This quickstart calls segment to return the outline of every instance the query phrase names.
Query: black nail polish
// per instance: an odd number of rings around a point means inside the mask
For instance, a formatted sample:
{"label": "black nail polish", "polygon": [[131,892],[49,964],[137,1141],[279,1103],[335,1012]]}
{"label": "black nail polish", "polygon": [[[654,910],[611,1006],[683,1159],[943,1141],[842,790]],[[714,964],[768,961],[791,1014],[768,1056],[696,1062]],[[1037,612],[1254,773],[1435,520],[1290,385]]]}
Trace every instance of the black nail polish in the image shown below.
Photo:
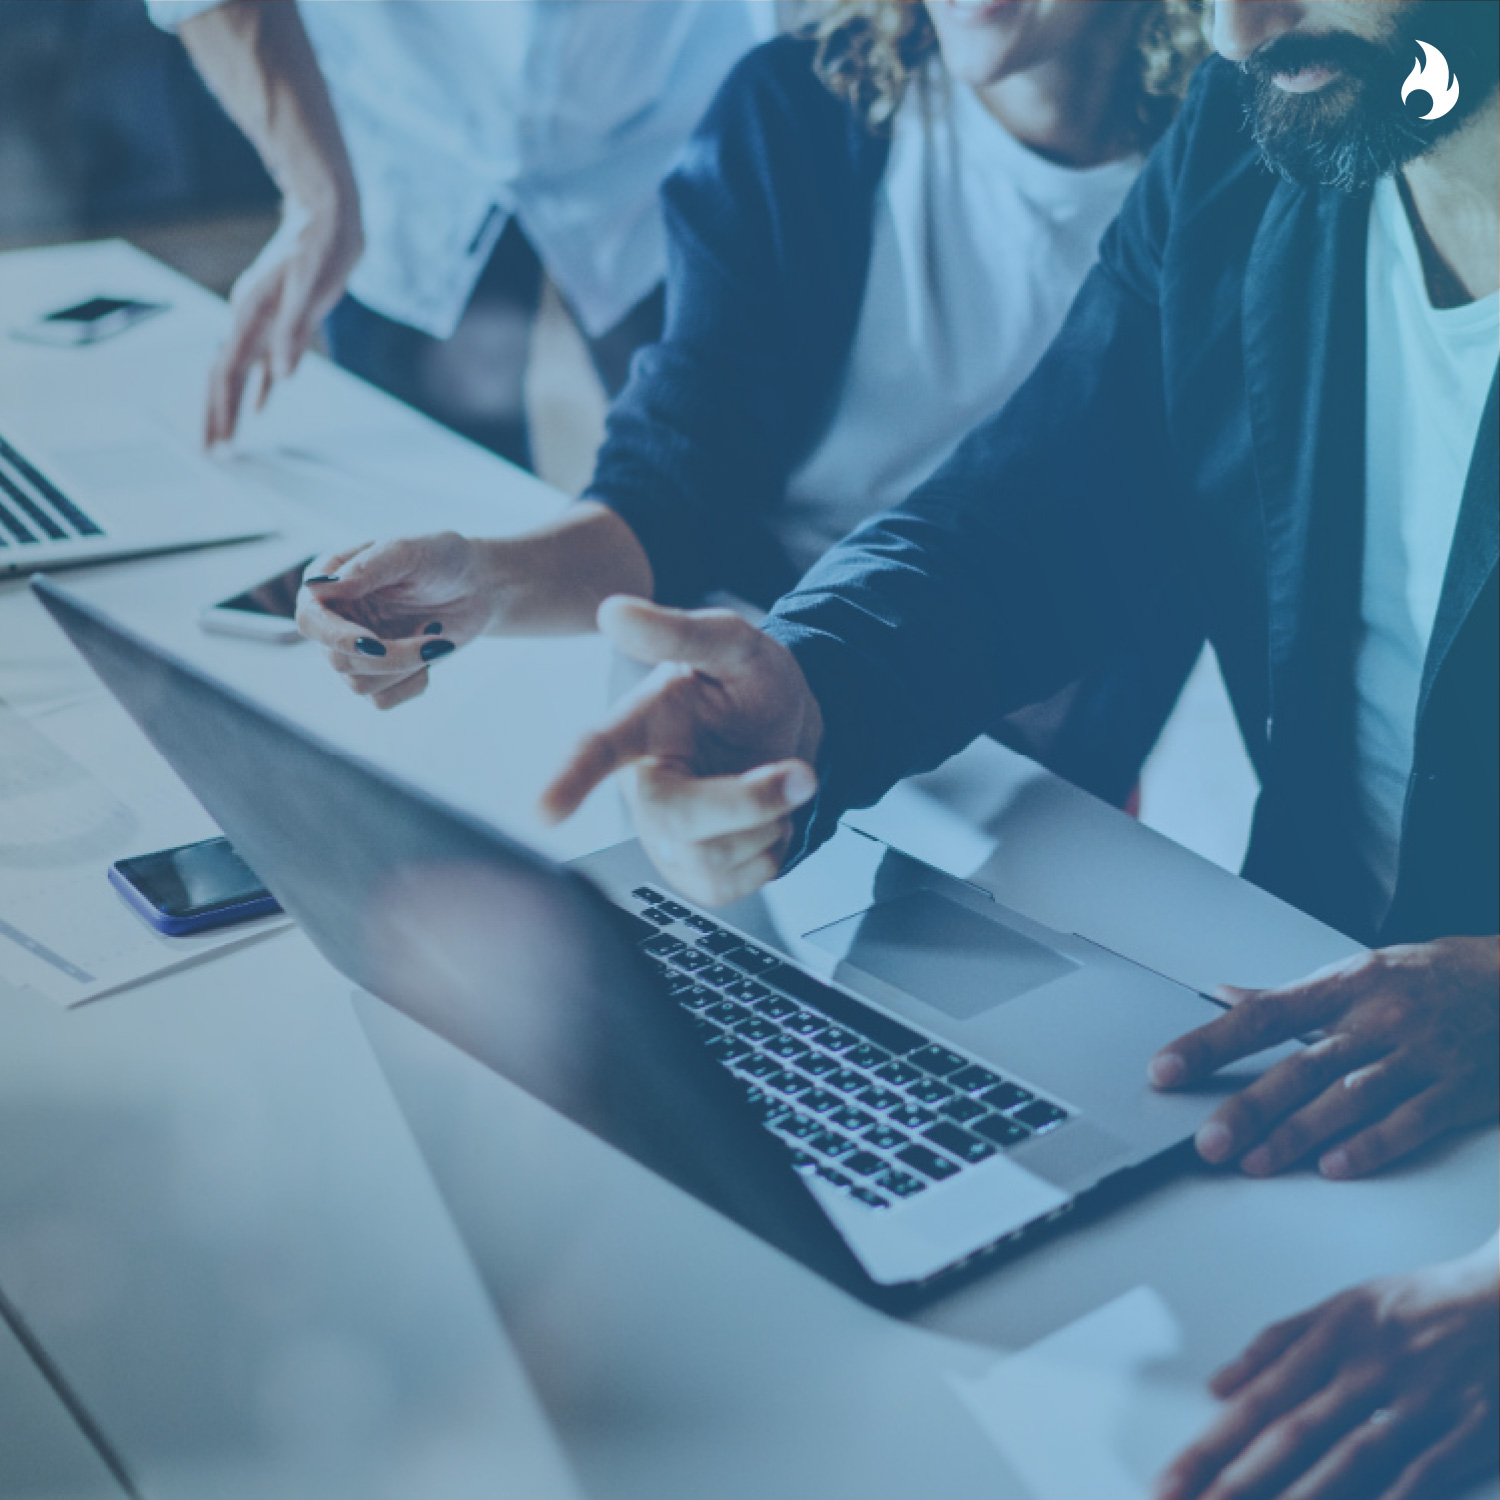
{"label": "black nail polish", "polygon": [[310,585],[316,585],[332,583],[340,581],[338,575],[318,575],[304,579],[304,583]]}
{"label": "black nail polish", "polygon": [[453,642],[446,640],[433,640],[423,645],[420,649],[420,658],[427,662],[432,662],[451,653],[456,649]]}
{"label": "black nail polish", "polygon": [[435,621],[425,627],[423,633],[427,635],[437,636],[443,634],[443,627],[441,622]]}
{"label": "black nail polish", "polygon": [[380,642],[372,638],[358,638],[354,644],[357,651],[367,656],[374,657],[382,657],[387,654],[386,647]]}

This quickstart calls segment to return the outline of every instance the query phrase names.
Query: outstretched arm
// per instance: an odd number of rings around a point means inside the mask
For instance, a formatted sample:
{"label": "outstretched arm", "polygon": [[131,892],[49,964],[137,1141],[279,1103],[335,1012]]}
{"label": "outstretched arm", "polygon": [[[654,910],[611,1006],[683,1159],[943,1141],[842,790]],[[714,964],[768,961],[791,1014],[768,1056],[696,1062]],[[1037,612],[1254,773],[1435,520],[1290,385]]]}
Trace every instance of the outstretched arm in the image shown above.
{"label": "outstretched arm", "polygon": [[234,324],[211,374],[204,433],[208,445],[233,437],[245,388],[258,370],[257,406],[263,405],[274,382],[291,376],[322,319],[342,294],[347,278],[363,251],[358,195],[350,162],[324,80],[295,5],[279,0],[231,0],[183,21],[178,34],[201,75],[254,146],[283,195],[283,226],[232,290]]}

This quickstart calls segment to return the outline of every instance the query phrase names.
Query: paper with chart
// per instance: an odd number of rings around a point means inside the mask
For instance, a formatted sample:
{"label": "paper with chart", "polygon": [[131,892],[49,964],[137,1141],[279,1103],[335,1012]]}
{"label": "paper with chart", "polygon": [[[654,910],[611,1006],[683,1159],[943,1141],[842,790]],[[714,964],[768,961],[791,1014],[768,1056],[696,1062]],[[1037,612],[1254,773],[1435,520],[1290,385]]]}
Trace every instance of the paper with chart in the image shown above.
{"label": "paper with chart", "polygon": [[109,884],[105,872],[115,859],[216,833],[205,814],[166,781],[171,775],[158,760],[144,784],[135,774],[122,779],[144,790],[127,800],[65,748],[67,738],[97,737],[101,726],[132,761],[150,753],[133,728],[101,713],[101,699],[93,697],[60,705],[55,711],[60,736],[48,733],[0,699],[0,986],[36,992],[63,1006],[78,1004],[289,924],[281,915],[185,938],[159,935],[129,909]]}

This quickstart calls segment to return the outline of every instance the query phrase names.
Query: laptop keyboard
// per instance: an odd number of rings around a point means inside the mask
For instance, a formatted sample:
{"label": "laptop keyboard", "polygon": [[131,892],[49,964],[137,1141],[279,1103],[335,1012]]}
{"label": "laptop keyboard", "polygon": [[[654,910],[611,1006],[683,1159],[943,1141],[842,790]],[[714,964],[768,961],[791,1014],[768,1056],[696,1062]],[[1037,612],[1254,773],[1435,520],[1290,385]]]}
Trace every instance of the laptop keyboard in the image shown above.
{"label": "laptop keyboard", "polygon": [[43,475],[9,443],[0,436],[0,547],[33,545],[45,541],[65,541],[104,535],[103,529]]}
{"label": "laptop keyboard", "polygon": [[1056,1129],[1071,1117],[1064,1107],[789,965],[650,886],[632,892],[641,925],[637,942],[677,1003],[691,1014],[711,1053],[743,1082],[767,1126],[788,1144],[797,1169],[815,1173],[874,1209],[910,1198],[1036,1135]]}

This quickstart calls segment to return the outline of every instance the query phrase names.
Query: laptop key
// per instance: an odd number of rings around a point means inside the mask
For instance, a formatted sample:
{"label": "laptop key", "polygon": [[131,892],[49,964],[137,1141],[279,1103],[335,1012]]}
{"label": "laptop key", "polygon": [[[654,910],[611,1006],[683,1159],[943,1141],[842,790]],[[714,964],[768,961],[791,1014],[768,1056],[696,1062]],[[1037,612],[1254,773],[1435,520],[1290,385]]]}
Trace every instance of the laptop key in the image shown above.
{"label": "laptop key", "polygon": [[788,965],[783,964],[761,976],[794,998],[823,1012],[830,1020],[859,1033],[875,1044],[899,1055],[904,1055],[923,1045],[926,1039],[911,1028],[873,1009],[864,1003]]}
{"label": "laptop key", "polygon": [[782,1133],[804,1141],[821,1133],[822,1128],[819,1122],[806,1116],[793,1112],[777,1122],[776,1129]]}
{"label": "laptop key", "polygon": [[695,973],[710,965],[711,961],[708,956],[691,949],[685,949],[684,951],[671,955],[671,963],[684,972]]}
{"label": "laptop key", "polygon": [[913,1144],[899,1153],[897,1159],[914,1170],[935,1181],[942,1181],[958,1173],[960,1169],[957,1164],[921,1145]]}
{"label": "laptop key", "polygon": [[735,965],[749,974],[756,975],[764,974],[777,967],[780,961],[771,954],[748,945],[742,946],[725,954],[726,961]]}
{"label": "laptop key", "polygon": [[920,1178],[891,1168],[875,1179],[875,1185],[883,1189],[898,1198],[908,1198],[926,1189],[926,1183]]}
{"label": "laptop key", "polygon": [[803,1036],[814,1036],[829,1027],[829,1021],[812,1011],[800,1010],[783,1022],[788,1030]]}
{"label": "laptop key", "polygon": [[734,1025],[750,1018],[751,1014],[746,1008],[732,1001],[722,1000],[705,1011],[708,1018],[724,1026]]}
{"label": "laptop key", "polygon": [[737,1071],[752,1078],[763,1079],[778,1071],[779,1065],[776,1060],[760,1052],[755,1052],[746,1057],[738,1064]]}
{"label": "laptop key", "polygon": [[660,926],[668,926],[672,924],[674,919],[659,907],[655,907],[642,912],[641,916],[646,920]]}
{"label": "laptop key", "polygon": [[837,1059],[815,1050],[810,1050],[808,1055],[798,1060],[798,1066],[814,1078],[822,1078],[838,1070],[839,1064]]}
{"label": "laptop key", "polygon": [[965,1058],[934,1044],[930,1044],[909,1055],[909,1060],[928,1071],[941,1077],[954,1072],[965,1066]]}
{"label": "laptop key", "polygon": [[846,1094],[854,1094],[871,1085],[869,1079],[855,1070],[842,1066],[836,1071],[825,1075],[825,1085]]}
{"label": "laptop key", "polygon": [[910,1143],[909,1138],[900,1132],[882,1123],[865,1133],[863,1139],[881,1151],[893,1151]]}
{"label": "laptop key", "polygon": [[856,1150],[856,1143],[850,1140],[837,1132],[824,1129],[816,1135],[807,1138],[807,1145],[822,1154],[836,1160],[847,1155]]}
{"label": "laptop key", "polygon": [[766,1085],[789,1098],[797,1098],[813,1089],[814,1085],[807,1079],[798,1074],[782,1068],[776,1073],[768,1076],[765,1080]]}
{"label": "laptop key", "polygon": [[953,1097],[953,1092],[944,1085],[931,1078],[924,1078],[909,1088],[909,1094],[923,1104],[938,1105]]}
{"label": "laptop key", "polygon": [[670,900],[663,900],[660,904],[661,909],[667,912],[675,919],[680,920],[689,917],[691,913],[687,907]]}
{"label": "laptop key", "polygon": [[773,993],[753,980],[743,979],[726,986],[725,993],[735,999],[747,1004],[752,1004],[768,998]]}
{"label": "laptop key", "polygon": [[875,1117],[846,1104],[828,1115],[828,1121],[845,1129],[858,1132],[875,1123]]}
{"label": "laptop key", "polygon": [[717,955],[741,945],[741,940],[734,934],[717,928],[697,940],[697,945],[712,954]]}
{"label": "laptop key", "polygon": [[684,921],[686,925],[703,934],[713,933],[721,930],[710,919],[697,914],[690,914]]}
{"label": "laptop key", "polygon": [[973,1122],[970,1128],[1000,1146],[1008,1147],[1028,1138],[1032,1132],[1026,1127],[1003,1115],[991,1114],[980,1120]]}
{"label": "laptop key", "polygon": [[718,998],[712,991],[697,985],[693,985],[684,991],[676,995],[679,1004],[688,1010],[697,1012],[716,1002]]}
{"label": "laptop key", "polygon": [[872,1152],[861,1150],[843,1158],[841,1164],[843,1168],[862,1176],[869,1176],[884,1169],[887,1164]]}
{"label": "laptop key", "polygon": [[768,998],[758,1001],[755,1008],[762,1013],[774,1019],[780,1020],[796,1012],[798,1008],[795,1003],[782,996],[768,992]]}
{"label": "laptop key", "polygon": [[683,974],[674,974],[664,982],[667,995],[673,998],[680,998],[692,992],[696,987],[691,977]]}
{"label": "laptop key", "polygon": [[767,1050],[777,1056],[790,1061],[799,1061],[803,1058],[813,1054],[813,1049],[797,1038],[783,1033],[767,1044]]}
{"label": "laptop key", "polygon": [[641,945],[647,953],[663,956],[671,955],[684,949],[686,945],[679,939],[665,933],[659,933]]}
{"label": "laptop key", "polygon": [[940,1106],[940,1113],[960,1123],[966,1122],[983,1116],[988,1112],[985,1106],[972,1098],[960,1096],[946,1102]]}
{"label": "laptop key", "polygon": [[847,1190],[852,1190],[855,1186],[852,1180],[844,1174],[826,1165],[819,1165],[816,1169],[818,1175],[838,1187]]}
{"label": "laptop key", "polygon": [[740,1039],[725,1035],[712,1040],[706,1045],[709,1053],[722,1062],[730,1062],[753,1051],[751,1044]]}
{"label": "laptop key", "polygon": [[881,1209],[889,1207],[889,1201],[878,1194],[865,1187],[857,1185],[849,1189],[849,1195],[869,1207]]}
{"label": "laptop key", "polygon": [[1001,1080],[998,1075],[985,1068],[975,1065],[970,1065],[947,1077],[945,1082],[964,1093],[976,1094],[999,1084]]}
{"label": "laptop key", "polygon": [[981,1101],[998,1110],[1008,1110],[1035,1097],[1030,1091],[1010,1082],[1003,1082],[979,1096]]}
{"label": "laptop key", "polygon": [[891,1122],[904,1128],[914,1130],[922,1128],[934,1122],[938,1118],[932,1111],[913,1104],[906,1104],[889,1112],[888,1118]]}
{"label": "laptop key", "polygon": [[800,1102],[803,1107],[818,1113],[825,1113],[840,1106],[843,1102],[839,1096],[824,1089],[816,1088],[802,1096]]}
{"label": "laptop key", "polygon": [[1060,1123],[1068,1118],[1067,1112],[1058,1106],[1041,1099],[1036,1099],[1031,1103],[1013,1112],[1013,1118],[1028,1126],[1035,1132],[1040,1133]]}
{"label": "laptop key", "polygon": [[897,1087],[904,1087],[923,1076],[918,1069],[903,1061],[893,1060],[876,1070],[875,1075],[877,1079]]}
{"label": "laptop key", "polygon": [[864,1090],[857,1095],[859,1102],[872,1109],[883,1111],[895,1108],[905,1102],[900,1095],[882,1087],[875,1086]]}
{"label": "laptop key", "polygon": [[995,1154],[995,1146],[947,1122],[941,1122],[934,1125],[924,1133],[924,1138],[968,1164],[977,1163]]}
{"label": "laptop key", "polygon": [[858,1034],[837,1026],[828,1026],[819,1037],[819,1045],[828,1050],[842,1053],[861,1044],[862,1039]]}
{"label": "laptop key", "polygon": [[867,1043],[864,1043],[847,1051],[844,1055],[845,1061],[852,1066],[872,1070],[891,1060],[889,1054]]}
{"label": "laptop key", "polygon": [[762,1042],[779,1034],[775,1024],[763,1017],[753,1016],[735,1027],[736,1034],[753,1042]]}
{"label": "laptop key", "polygon": [[631,894],[637,899],[653,906],[659,906],[668,899],[653,888],[645,885],[634,889]]}
{"label": "laptop key", "polygon": [[703,982],[721,990],[729,984],[737,982],[740,976],[733,970],[722,964],[715,963],[700,971],[699,976]]}

